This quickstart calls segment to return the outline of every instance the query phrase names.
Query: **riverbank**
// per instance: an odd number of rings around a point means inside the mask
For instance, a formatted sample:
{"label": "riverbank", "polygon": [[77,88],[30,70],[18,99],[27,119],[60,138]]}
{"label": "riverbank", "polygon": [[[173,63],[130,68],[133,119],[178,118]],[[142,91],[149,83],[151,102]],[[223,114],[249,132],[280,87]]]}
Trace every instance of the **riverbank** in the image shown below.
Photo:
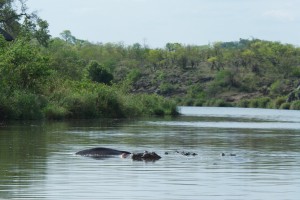
{"label": "riverbank", "polygon": [[88,82],[77,82],[67,81],[53,90],[51,93],[37,94],[26,91],[15,90],[8,96],[0,96],[0,104],[1,120],[27,120],[48,119],[52,120],[73,119],[80,119],[111,118],[125,118],[145,116],[149,116],[178,115],[178,114],[175,102],[166,99],[158,95],[136,94],[130,94],[123,91],[116,86],[108,86],[104,84],[100,84]]}

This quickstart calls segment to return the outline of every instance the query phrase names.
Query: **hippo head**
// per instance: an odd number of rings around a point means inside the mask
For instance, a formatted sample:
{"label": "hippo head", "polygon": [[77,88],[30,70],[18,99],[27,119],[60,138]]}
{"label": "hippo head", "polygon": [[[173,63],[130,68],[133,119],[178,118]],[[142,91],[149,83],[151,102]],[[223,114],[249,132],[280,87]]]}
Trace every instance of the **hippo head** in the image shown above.
{"label": "hippo head", "polygon": [[152,162],[160,159],[161,157],[154,152],[150,152],[146,151],[143,153],[133,153],[131,157],[133,160],[140,161],[152,161]]}

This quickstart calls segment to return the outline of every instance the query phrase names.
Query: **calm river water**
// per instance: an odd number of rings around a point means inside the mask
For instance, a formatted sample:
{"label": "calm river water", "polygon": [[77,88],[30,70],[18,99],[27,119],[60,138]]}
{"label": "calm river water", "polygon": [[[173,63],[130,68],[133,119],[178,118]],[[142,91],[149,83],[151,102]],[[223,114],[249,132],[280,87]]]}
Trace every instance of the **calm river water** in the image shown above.
{"label": "calm river water", "polygon": [[[180,107],[182,116],[174,118],[145,118],[137,120],[107,120],[85,121],[55,122],[23,122],[0,125],[0,199],[118,199],[139,200],[168,199],[172,200],[181,199],[187,200],[212,199],[248,200],[261,199],[284,200],[298,200],[300,195],[300,111],[272,110],[265,109]],[[161,155],[162,159],[155,162],[134,161],[117,157],[98,160],[86,157],[76,156],[75,152],[88,148],[101,146],[134,152],[153,151]],[[185,156],[175,151],[195,152],[198,156]]]}

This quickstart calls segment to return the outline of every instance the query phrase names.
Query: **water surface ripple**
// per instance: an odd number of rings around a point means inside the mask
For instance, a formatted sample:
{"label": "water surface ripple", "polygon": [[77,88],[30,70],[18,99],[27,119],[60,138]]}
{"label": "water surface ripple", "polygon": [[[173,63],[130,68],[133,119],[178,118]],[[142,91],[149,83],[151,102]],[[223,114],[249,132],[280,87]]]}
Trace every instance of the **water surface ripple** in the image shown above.
{"label": "water surface ripple", "polygon": [[[182,116],[174,118],[146,118],[138,120],[95,120],[60,122],[33,122],[11,123],[0,128],[0,199],[137,199],[141,200],[154,199],[187,200],[210,199],[251,200],[255,199],[290,200],[299,199],[300,191],[300,111],[294,111],[259,109],[225,108],[211,108],[181,107]],[[104,159],[93,159],[75,155],[75,151],[98,146],[114,148],[133,152],[154,151],[163,157],[158,162],[140,162],[115,157]],[[198,153],[198,156],[183,156],[181,151]]]}

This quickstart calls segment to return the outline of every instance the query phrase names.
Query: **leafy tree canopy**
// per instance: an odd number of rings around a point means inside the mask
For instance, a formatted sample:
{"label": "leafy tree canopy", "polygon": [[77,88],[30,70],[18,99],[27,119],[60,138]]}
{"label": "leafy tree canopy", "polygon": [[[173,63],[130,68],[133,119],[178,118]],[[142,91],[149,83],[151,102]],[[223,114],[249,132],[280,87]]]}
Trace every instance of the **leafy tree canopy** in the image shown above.
{"label": "leafy tree canopy", "polygon": [[47,46],[50,38],[50,35],[48,29],[49,24],[44,20],[38,17],[36,13],[29,13],[26,4],[26,0],[0,0],[0,30],[3,30],[14,38],[21,37],[25,37],[30,40],[30,39],[34,39],[44,46]]}

